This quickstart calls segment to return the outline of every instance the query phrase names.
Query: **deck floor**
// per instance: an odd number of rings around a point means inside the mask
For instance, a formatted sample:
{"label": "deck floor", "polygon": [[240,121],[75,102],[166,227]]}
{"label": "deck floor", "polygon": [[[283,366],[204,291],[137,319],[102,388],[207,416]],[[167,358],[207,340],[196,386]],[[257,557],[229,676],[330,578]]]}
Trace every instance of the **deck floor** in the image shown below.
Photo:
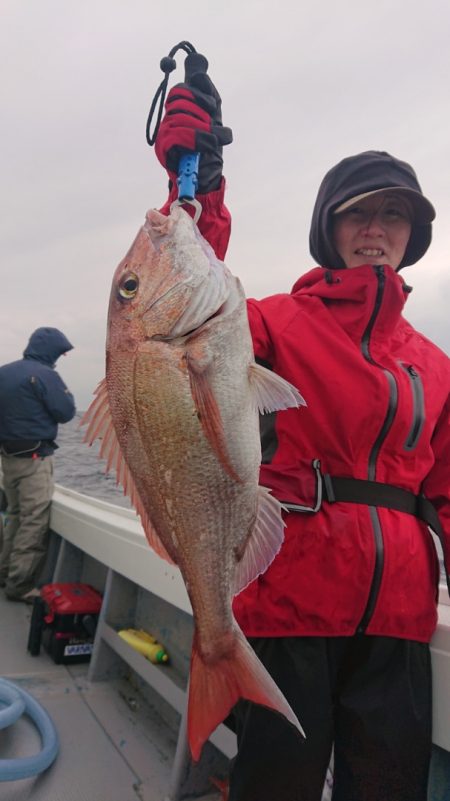
{"label": "deck floor", "polygon": [[[87,665],[56,665],[42,647],[40,656],[34,657],[27,652],[27,643],[32,607],[8,601],[0,589],[0,675],[26,690],[47,710],[57,729],[60,741],[59,755],[48,770],[35,778],[0,783],[0,801],[165,801],[168,792],[170,772],[175,752],[175,737],[158,715],[126,680],[90,683],[87,679]],[[23,716],[13,725],[0,731],[0,757],[5,759],[33,755],[40,749],[40,739],[33,724]],[[219,801],[220,796],[214,792],[202,797],[202,801]]]}

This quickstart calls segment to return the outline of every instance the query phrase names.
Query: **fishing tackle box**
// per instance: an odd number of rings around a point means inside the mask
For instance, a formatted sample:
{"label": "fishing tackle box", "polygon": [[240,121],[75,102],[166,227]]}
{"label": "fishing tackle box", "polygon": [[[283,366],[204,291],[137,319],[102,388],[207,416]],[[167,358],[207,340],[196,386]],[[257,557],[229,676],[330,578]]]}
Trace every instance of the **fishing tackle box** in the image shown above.
{"label": "fishing tackle box", "polygon": [[41,642],[56,664],[70,664],[89,661],[92,652],[95,632],[103,598],[91,585],[80,583],[51,583],[43,586],[34,601],[27,648],[31,655],[39,655]]}

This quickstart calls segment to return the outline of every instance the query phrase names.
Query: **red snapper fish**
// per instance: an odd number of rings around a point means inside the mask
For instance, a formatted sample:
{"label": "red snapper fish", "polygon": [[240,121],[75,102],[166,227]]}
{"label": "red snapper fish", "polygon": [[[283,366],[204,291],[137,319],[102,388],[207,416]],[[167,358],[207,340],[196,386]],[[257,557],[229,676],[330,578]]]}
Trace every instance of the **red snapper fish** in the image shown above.
{"label": "red snapper fish", "polygon": [[168,217],[150,210],[135,240],[114,274],[109,305],[105,376],[82,422],[88,423],[85,441],[103,440],[99,456],[107,459],[106,469],[116,468],[117,478],[139,514],[148,542],[158,555],[179,567],[191,602],[195,624],[190,671],[188,710],[188,738],[193,759],[198,760],[204,743],[241,697],[280,712],[303,735],[302,728],[289,704],[248,643],[232,614],[232,598],[268,567],[283,544],[283,525],[280,503],[257,482],[261,457],[258,412],[267,412],[305,404],[297,389],[275,374],[255,363],[243,289],[240,283],[218,259],[185,210],[175,207]]}

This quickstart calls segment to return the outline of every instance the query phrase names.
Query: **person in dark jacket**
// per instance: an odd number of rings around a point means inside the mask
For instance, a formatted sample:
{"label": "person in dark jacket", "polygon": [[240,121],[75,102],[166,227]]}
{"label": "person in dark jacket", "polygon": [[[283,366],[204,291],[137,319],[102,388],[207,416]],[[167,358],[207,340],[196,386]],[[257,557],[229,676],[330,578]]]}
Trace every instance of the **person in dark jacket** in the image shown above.
{"label": "person in dark jacket", "polygon": [[[448,356],[409,324],[402,313],[411,290],[398,271],[418,261],[430,245],[434,207],[424,196],[412,166],[385,152],[367,151],[341,160],[322,180],[312,217],[310,249],[317,266],[298,279],[291,292],[247,302],[256,359],[298,387],[308,406],[272,414],[262,421],[262,461],[260,479],[285,506],[285,542],[269,568],[234,599],[236,620],[295,711],[307,734],[304,743],[282,718],[257,705],[240,702],[233,711],[239,750],[231,768],[229,801],[320,801],[332,751],[334,755],[333,801],[426,801],[431,745],[431,672],[429,642],[436,626],[439,565],[428,525],[441,537],[447,572],[450,568],[450,376]],[[224,202],[225,181],[217,167],[222,157],[220,104],[216,90],[203,73],[170,90],[156,142],[156,154],[169,173],[171,186],[165,214],[176,199],[176,161],[182,148],[200,152],[199,195],[203,210],[197,225],[221,259],[225,255],[230,225]],[[211,162],[215,181],[207,179]]]}
{"label": "person in dark jacket", "polygon": [[45,559],[50,509],[53,490],[53,452],[58,447],[55,441],[59,423],[71,421],[76,411],[73,397],[54,368],[58,358],[73,348],[68,339],[57,328],[41,327],[32,334],[22,359],[0,367],[0,447],[4,490],[7,502],[6,523],[3,533],[3,545],[0,557],[0,585],[4,586],[7,598],[31,603],[37,593],[35,583]]}

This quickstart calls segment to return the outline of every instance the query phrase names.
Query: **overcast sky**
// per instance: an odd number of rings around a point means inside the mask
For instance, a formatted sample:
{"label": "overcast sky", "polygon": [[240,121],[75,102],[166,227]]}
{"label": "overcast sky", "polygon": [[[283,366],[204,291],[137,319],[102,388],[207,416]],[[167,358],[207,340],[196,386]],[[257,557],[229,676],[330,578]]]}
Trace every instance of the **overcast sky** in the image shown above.
{"label": "overcast sky", "polygon": [[[166,196],[166,176],[144,138],[149,105],[162,78],[159,61],[180,40],[187,39],[209,59],[209,72],[223,99],[223,123],[233,128],[235,142],[224,151],[228,204],[234,217],[232,239],[226,262],[240,278],[249,297],[289,290],[298,276],[314,266],[307,246],[313,203],[323,174],[341,158],[368,149],[386,150],[414,165],[424,192],[438,210],[431,248],[419,264],[402,271],[405,279],[415,287],[406,308],[407,319],[444,349],[450,350],[450,5],[447,0],[357,0],[269,0],[228,0],[222,3],[199,0],[160,2],[153,0],[77,0],[0,0],[1,146],[1,313],[0,364],[20,357],[32,330],[44,324],[62,329],[76,348],[56,367],[74,394],[79,409],[85,409],[99,380],[103,377],[106,316],[112,275],[143,221],[146,209],[162,205]],[[180,51],[170,86],[183,78],[184,54]]]}

